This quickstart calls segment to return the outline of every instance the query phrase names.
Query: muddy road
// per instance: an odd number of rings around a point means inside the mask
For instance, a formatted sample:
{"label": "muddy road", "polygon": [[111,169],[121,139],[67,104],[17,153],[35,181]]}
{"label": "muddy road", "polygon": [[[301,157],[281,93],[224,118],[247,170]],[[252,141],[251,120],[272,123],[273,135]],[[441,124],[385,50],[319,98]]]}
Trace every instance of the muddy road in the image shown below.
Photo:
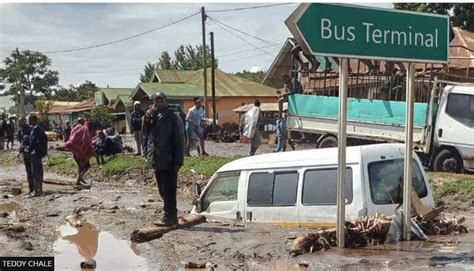
{"label": "muddy road", "polygon": [[[217,270],[320,270],[324,269],[333,270],[400,269],[427,270],[437,265],[444,270],[474,270],[474,207],[456,212],[465,216],[470,233],[456,236],[436,236],[425,242],[407,242],[368,249],[332,249],[328,251],[291,257],[287,251],[296,235],[315,231],[311,229],[290,229],[277,226],[211,219],[206,223],[190,228],[167,233],[160,239],[144,243],[136,244],[129,242],[132,231],[144,226],[150,226],[160,215],[162,203],[154,182],[147,185],[132,179],[119,182],[113,179],[94,182],[91,190],[78,191],[73,188],[74,178],[46,171],[45,179],[48,183],[44,185],[45,196],[33,198],[26,196],[27,187],[23,165],[12,159],[2,162],[0,172],[0,256],[55,256],[56,270],[80,270],[80,262],[93,258],[97,264],[96,270],[185,270],[185,262],[217,264]],[[178,195],[178,208],[181,216],[192,208],[192,193],[188,186],[182,185]],[[73,214],[79,214],[81,227],[72,227],[66,218]],[[209,148],[210,154],[229,150],[227,145],[221,150],[215,145]],[[245,151],[244,147],[237,145],[240,150]]]}

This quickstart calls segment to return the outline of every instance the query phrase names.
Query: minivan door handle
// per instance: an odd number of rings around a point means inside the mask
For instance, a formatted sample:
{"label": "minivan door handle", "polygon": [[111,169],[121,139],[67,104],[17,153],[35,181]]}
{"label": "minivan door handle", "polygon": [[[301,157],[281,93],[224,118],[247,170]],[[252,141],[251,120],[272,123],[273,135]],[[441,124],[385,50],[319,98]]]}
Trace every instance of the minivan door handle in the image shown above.
{"label": "minivan door handle", "polygon": [[438,137],[442,137],[443,131],[442,129],[438,129]]}

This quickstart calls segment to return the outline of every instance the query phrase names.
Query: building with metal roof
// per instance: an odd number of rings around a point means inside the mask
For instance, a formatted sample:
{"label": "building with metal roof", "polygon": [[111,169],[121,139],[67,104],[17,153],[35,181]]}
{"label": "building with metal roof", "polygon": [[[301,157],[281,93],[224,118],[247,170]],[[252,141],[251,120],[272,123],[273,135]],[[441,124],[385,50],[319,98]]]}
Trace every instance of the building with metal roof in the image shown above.
{"label": "building with metal roof", "polygon": [[[193,105],[192,97],[203,97],[204,92],[203,89],[204,85],[202,75],[202,70],[194,71],[184,71],[175,70],[171,71],[156,71],[152,79],[153,83],[139,83],[130,95],[131,99],[140,101],[144,109],[152,104],[151,96],[159,91],[164,92],[167,96],[170,103],[178,104],[182,106],[186,113]],[[231,122],[238,123],[238,116],[232,110],[239,106],[246,104],[253,103],[257,98],[262,102],[270,103],[277,101],[277,89],[231,74],[219,70],[215,70],[215,86],[216,108],[219,121],[221,123]],[[208,83],[207,85],[209,116],[212,116],[212,98],[211,69],[208,69]]]}

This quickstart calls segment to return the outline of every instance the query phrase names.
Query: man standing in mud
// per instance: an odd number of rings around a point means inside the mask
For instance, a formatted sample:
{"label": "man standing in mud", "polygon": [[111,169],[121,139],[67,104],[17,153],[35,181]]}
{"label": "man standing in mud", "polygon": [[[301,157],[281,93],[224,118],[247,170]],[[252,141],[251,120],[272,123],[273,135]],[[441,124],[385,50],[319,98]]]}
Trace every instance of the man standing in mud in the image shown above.
{"label": "man standing in mud", "polygon": [[161,92],[154,94],[154,105],[145,113],[144,125],[143,130],[145,139],[149,141],[147,157],[149,161],[154,169],[159,192],[163,200],[164,204],[163,210],[164,212],[163,217],[153,224],[164,226],[177,224],[176,192],[177,194],[177,175],[180,168],[184,164],[185,145],[183,124],[179,115],[169,108],[166,95]]}
{"label": "man standing in mud", "polygon": [[33,196],[40,196],[42,193],[42,186],[44,173],[43,170],[42,158],[47,155],[47,150],[48,144],[46,135],[43,130],[38,124],[38,119],[35,115],[31,115],[28,120],[28,122],[31,128],[29,140],[29,145],[27,151],[30,159],[31,165],[31,172],[33,179],[34,189]]}

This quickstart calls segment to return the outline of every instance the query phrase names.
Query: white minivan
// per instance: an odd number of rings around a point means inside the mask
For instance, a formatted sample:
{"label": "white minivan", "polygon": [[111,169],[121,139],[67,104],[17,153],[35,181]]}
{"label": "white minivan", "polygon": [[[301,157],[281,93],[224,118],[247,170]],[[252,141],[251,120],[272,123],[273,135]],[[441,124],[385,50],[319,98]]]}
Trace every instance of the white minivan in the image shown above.
{"label": "white minivan", "polygon": [[[240,219],[244,221],[274,223],[286,226],[317,227],[333,227],[336,222],[336,196],[337,148],[328,148],[259,155],[240,159],[229,163],[220,168],[210,180],[196,201],[192,212],[208,216]],[[392,214],[401,201],[403,193],[400,183],[403,177],[404,144],[375,144],[347,147],[346,208],[346,220],[354,220],[362,216],[370,216],[378,212],[388,215]],[[427,176],[418,157],[414,155],[413,166],[413,186],[425,207],[434,209],[435,205]]]}

